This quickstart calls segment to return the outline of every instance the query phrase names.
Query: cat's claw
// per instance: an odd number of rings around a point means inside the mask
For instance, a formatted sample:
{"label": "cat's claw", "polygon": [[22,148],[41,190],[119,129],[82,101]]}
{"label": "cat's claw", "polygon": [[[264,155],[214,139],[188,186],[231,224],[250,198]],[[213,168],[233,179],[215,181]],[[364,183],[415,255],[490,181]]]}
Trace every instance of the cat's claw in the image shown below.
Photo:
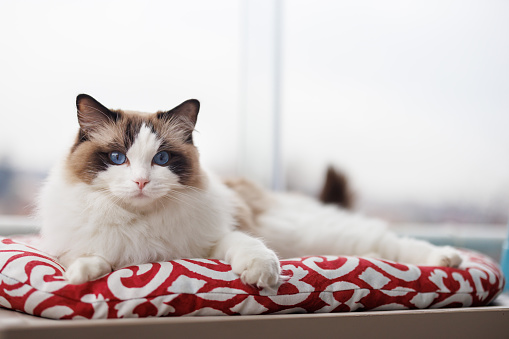
{"label": "cat's claw", "polygon": [[259,288],[273,287],[279,283],[281,271],[279,260],[275,254],[271,251],[263,256],[257,257],[239,258],[232,263],[232,268],[233,272],[239,275],[241,280],[245,284],[255,286]]}
{"label": "cat's claw", "polygon": [[460,252],[456,249],[452,247],[448,246],[439,247],[431,252],[430,256],[429,254],[427,265],[432,266],[450,267],[457,268],[461,264],[462,258]]}
{"label": "cat's claw", "polygon": [[64,275],[67,280],[72,284],[81,284],[100,277],[112,271],[110,264],[106,262],[103,258],[96,256],[92,256],[90,257],[81,257],[75,260],[67,269]]}

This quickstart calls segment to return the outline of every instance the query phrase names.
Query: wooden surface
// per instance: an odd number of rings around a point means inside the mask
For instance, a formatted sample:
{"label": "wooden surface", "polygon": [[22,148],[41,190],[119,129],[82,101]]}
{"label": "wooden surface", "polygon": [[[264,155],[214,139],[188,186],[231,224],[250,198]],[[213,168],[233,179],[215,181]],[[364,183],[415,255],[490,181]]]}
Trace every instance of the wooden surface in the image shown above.
{"label": "wooden surface", "polygon": [[125,339],[132,338],[240,338],[244,339],[255,338],[380,338],[509,338],[509,296],[503,294],[494,304],[486,307],[430,310],[361,312],[328,314],[304,314],[252,316],[209,317],[154,318],[107,320],[85,320],[63,321],[44,319],[3,309],[0,309],[0,338],[35,338],[39,339],[50,338],[110,338],[117,337]]}

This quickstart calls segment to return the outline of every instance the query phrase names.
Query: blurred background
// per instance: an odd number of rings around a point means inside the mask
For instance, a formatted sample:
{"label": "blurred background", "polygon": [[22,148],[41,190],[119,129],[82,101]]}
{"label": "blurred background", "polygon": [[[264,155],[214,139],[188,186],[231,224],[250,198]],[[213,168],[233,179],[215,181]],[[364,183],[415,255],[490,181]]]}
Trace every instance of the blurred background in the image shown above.
{"label": "blurred background", "polygon": [[90,94],[108,107],[147,111],[170,109],[188,98],[198,98],[202,105],[196,136],[203,163],[223,176],[245,175],[269,188],[293,190],[316,196],[322,188],[326,167],[331,164],[347,173],[356,197],[356,210],[400,224],[423,224],[435,230],[453,225],[469,231],[503,230],[509,215],[509,5],[507,1],[383,1],[283,0],[95,1],[5,1],[0,2],[0,23],[2,50],[0,54],[0,215],[30,215],[36,194],[52,164],[65,154],[77,131],[75,96],[80,93]]}

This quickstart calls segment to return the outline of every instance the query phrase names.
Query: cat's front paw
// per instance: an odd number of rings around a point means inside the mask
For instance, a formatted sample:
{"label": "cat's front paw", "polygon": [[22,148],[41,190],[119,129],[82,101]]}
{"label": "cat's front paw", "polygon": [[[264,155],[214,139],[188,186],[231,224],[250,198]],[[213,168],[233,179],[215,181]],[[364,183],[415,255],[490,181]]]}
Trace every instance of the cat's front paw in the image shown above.
{"label": "cat's front paw", "polygon": [[237,257],[232,262],[232,268],[233,272],[239,275],[243,283],[249,285],[254,285],[260,288],[270,287],[276,285],[280,278],[281,269],[279,260],[275,253],[269,250],[268,252],[258,256],[249,256]]}
{"label": "cat's front paw", "polygon": [[452,267],[455,268],[460,266],[462,259],[460,252],[454,248],[449,246],[445,246],[443,247],[438,247],[431,252],[429,256],[427,261],[427,265],[432,266]]}
{"label": "cat's front paw", "polygon": [[68,281],[72,284],[81,284],[94,279],[98,278],[107,274],[111,272],[111,265],[102,258],[97,256],[91,256],[89,257],[81,257],[75,260],[67,269],[64,275]]}

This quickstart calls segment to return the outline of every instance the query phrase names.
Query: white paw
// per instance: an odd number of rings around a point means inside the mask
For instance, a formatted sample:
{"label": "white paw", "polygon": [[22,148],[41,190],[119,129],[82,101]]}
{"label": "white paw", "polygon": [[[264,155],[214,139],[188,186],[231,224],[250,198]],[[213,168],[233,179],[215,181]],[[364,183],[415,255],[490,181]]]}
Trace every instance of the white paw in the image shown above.
{"label": "white paw", "polygon": [[96,256],[92,256],[88,257],[81,257],[75,260],[67,269],[64,275],[68,281],[72,284],[81,284],[91,280],[93,280],[111,272],[111,268],[110,264],[106,262],[103,258]]}
{"label": "white paw", "polygon": [[270,287],[276,285],[280,278],[281,269],[279,260],[273,251],[268,250],[261,255],[255,256],[251,255],[239,256],[233,259],[231,264],[233,272],[239,275],[243,283],[249,285],[254,285],[260,288]]}
{"label": "white paw", "polygon": [[427,261],[427,265],[432,266],[452,267],[455,268],[459,266],[462,262],[462,258],[460,252],[454,248],[449,246],[445,246],[443,247],[438,247],[434,250],[430,254]]}

